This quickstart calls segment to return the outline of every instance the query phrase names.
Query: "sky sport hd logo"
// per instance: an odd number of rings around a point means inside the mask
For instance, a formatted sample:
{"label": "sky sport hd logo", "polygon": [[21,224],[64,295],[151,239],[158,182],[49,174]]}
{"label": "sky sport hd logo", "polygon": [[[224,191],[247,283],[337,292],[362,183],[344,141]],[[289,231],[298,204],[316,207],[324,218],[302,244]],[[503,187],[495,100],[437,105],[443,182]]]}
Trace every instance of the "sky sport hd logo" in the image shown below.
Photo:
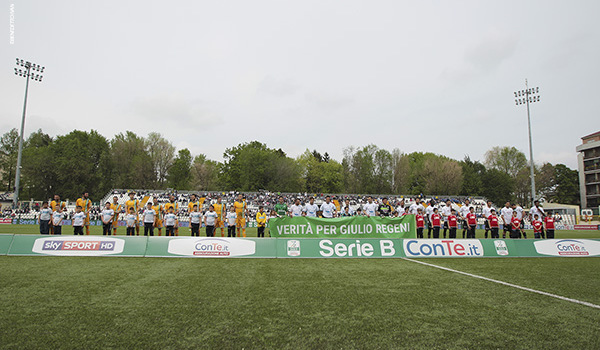
{"label": "sky sport hd logo", "polygon": [[579,240],[571,239],[564,239],[562,240],[543,240],[534,242],[535,249],[539,254],[555,256],[560,256],[583,257],[600,255],[600,242],[583,239]]}
{"label": "sky sport hd logo", "polygon": [[99,237],[69,237],[39,238],[35,240],[32,251],[39,254],[65,256],[95,256],[115,254],[119,254],[123,252],[125,242],[123,239]]}
{"label": "sky sport hd logo", "polygon": [[182,238],[180,239],[173,239],[169,241],[168,248],[168,253],[181,256],[200,257],[212,257],[223,258],[230,257],[251,255],[255,254],[256,244],[254,241],[234,238]]}

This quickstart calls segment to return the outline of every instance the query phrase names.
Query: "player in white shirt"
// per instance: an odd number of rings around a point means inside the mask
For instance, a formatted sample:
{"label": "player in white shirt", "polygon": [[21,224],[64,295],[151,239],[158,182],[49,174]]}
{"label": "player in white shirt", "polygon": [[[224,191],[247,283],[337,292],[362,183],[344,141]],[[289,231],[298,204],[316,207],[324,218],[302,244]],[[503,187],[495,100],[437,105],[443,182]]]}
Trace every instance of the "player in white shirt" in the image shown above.
{"label": "player in white shirt", "polygon": [[428,228],[428,238],[431,238],[431,234],[433,229],[433,226],[431,221],[431,217],[434,213],[434,209],[437,208],[437,207],[434,200],[431,200],[429,204],[425,209],[426,221]]}
{"label": "player in white shirt", "polygon": [[395,211],[395,215],[399,217],[405,214],[405,204],[404,200],[401,200],[398,206],[396,207]]}
{"label": "player in white shirt", "polygon": [[105,206],[100,215],[103,226],[103,235],[111,235],[112,224],[112,220],[114,216],[114,211],[111,207],[111,203],[106,201]]}
{"label": "player in white shirt", "polygon": [[317,212],[319,211],[319,207],[315,204],[314,203],[314,199],[312,196],[309,200],[309,203],[304,206],[304,210],[305,216],[310,217],[317,217]]}
{"label": "player in white shirt", "polygon": [[209,237],[214,237],[214,230],[216,221],[218,217],[218,215],[214,210],[214,206],[210,204],[209,209],[205,214],[204,219],[204,220],[206,232],[206,236]]}
{"label": "player in white shirt", "polygon": [[234,206],[230,206],[230,211],[228,211],[226,216],[227,224],[228,230],[227,228],[228,233],[228,237],[236,237],[236,223],[237,215]]}
{"label": "player in white shirt", "polygon": [[448,221],[448,217],[451,215],[452,205],[450,200],[446,200],[446,205],[441,208],[441,215],[444,221],[443,228],[443,238],[446,238],[447,231],[449,230]]}
{"label": "player in white shirt", "polygon": [[506,238],[506,233],[508,232],[510,236],[511,230],[511,222],[513,215],[513,210],[510,204],[510,202],[506,202],[505,207],[502,208],[500,212],[503,222],[503,238]]}
{"label": "player in white shirt", "polygon": [[73,215],[72,220],[72,224],[74,231],[74,235],[83,235],[83,228],[84,222],[87,216],[87,214],[82,211],[82,206],[76,206],[76,211]]}
{"label": "player in white shirt", "polygon": [[[355,214],[354,210],[352,209],[350,205],[350,202],[347,198],[344,203],[344,209],[343,209],[347,216],[354,216]],[[347,210],[346,212],[346,208],[348,208]]]}
{"label": "player in white shirt", "polygon": [[199,236],[199,230],[202,214],[202,213],[198,211],[198,205],[193,203],[192,210],[189,214],[189,223],[191,231],[191,236]]}
{"label": "player in white shirt", "polygon": [[363,205],[363,211],[364,215],[368,217],[372,217],[377,216],[377,214],[378,204],[374,202],[372,197],[370,195],[367,200],[368,200],[366,204]]}
{"label": "player in white shirt", "polygon": [[300,203],[300,200],[296,198],[294,204],[290,206],[288,210],[291,217],[298,217],[303,215],[303,207]]}
{"label": "player in white shirt", "polygon": [[326,202],[322,204],[320,210],[321,208],[323,218],[332,218],[334,217],[336,213],[336,209],[335,205],[331,202],[330,196],[326,196],[325,201]]}
{"label": "player in white shirt", "polygon": [[156,224],[156,211],[152,209],[152,202],[149,201],[147,204],[147,208],[143,211],[142,215],[144,224],[144,236],[149,236],[147,235],[153,236],[154,228]]}
{"label": "player in white shirt", "polygon": [[485,233],[484,237],[488,239],[488,234],[491,230],[491,228],[488,219],[491,214],[491,210],[495,210],[496,209],[492,207],[492,203],[491,201],[487,201],[486,205],[483,207],[482,214],[485,220]]}
{"label": "player in white shirt", "polygon": [[464,239],[469,226],[467,223],[467,214],[471,213],[470,212],[471,207],[469,199],[466,199],[463,205],[460,207],[459,212],[460,215],[462,220],[463,231],[462,235]]}
{"label": "player in white shirt", "polygon": [[424,206],[420,203],[420,198],[416,198],[414,203],[410,205],[409,210],[410,214],[415,215],[417,215],[418,211],[418,209],[421,209],[423,213],[425,210]]}
{"label": "player in white shirt", "polygon": [[[52,215],[52,220],[53,234],[57,235],[61,235],[62,231],[62,224],[64,219],[66,215],[62,208],[60,206],[56,206],[54,211]],[[66,208],[63,209],[66,210]]]}
{"label": "player in white shirt", "polygon": [[[534,202],[534,206],[530,209],[529,213],[530,217],[530,221],[532,222],[535,215],[538,215],[539,219],[539,220],[543,221],[546,216],[546,215],[542,207],[539,206],[539,202],[540,201],[536,200]],[[541,230],[540,235],[542,239],[545,239],[545,234],[543,226],[542,226]]]}
{"label": "player in white shirt", "polygon": [[126,214],[124,219],[125,219],[127,227],[126,230],[126,235],[129,236],[133,236],[135,232],[136,224],[137,220],[137,216],[133,207],[129,207],[129,213]]}
{"label": "player in white shirt", "polygon": [[50,232],[50,223],[52,215],[52,210],[48,207],[48,203],[44,202],[40,211],[38,219],[38,222],[40,226],[40,233],[43,234],[49,234]]}
{"label": "player in white shirt", "polygon": [[168,208],[168,213],[164,216],[164,220],[166,228],[166,236],[175,236],[175,227],[178,226],[178,221],[177,217],[174,213],[174,207],[172,206]]}

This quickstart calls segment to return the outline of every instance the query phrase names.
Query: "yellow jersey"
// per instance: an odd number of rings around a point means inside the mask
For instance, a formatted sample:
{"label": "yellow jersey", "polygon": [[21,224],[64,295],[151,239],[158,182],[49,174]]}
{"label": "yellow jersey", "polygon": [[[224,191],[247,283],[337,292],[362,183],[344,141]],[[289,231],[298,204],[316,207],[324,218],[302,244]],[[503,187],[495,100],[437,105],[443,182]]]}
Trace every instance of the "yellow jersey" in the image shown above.
{"label": "yellow jersey", "polygon": [[236,201],[234,203],[235,210],[238,218],[243,218],[245,217],[246,203],[245,201],[240,202]]}
{"label": "yellow jersey", "polygon": [[168,213],[170,208],[172,207],[174,211],[174,213],[176,213],[178,209],[178,204],[177,202],[171,203],[173,202],[168,202],[170,203],[165,204],[164,209],[165,207],[165,212],[167,212]]}
{"label": "yellow jersey", "polygon": [[88,214],[90,209],[91,209],[92,204],[91,200],[88,199],[78,198],[76,202],[76,206],[81,206],[83,210],[84,213]]}
{"label": "yellow jersey", "polygon": [[139,210],[140,203],[139,200],[135,199],[133,200],[127,200],[125,203],[126,208],[126,212],[129,213],[130,208],[133,208],[135,213],[137,213]]}
{"label": "yellow jersey", "polygon": [[52,211],[56,211],[56,209],[57,207],[61,209],[61,212],[65,207],[66,209],[66,203],[62,201],[57,202],[54,200],[52,200],[50,204],[50,209],[51,207]]}
{"label": "yellow jersey", "polygon": [[199,202],[200,201],[192,202],[190,201],[188,204],[188,212],[192,213],[191,212],[193,211],[193,206],[196,205],[197,205],[199,212],[202,208]]}
{"label": "yellow jersey", "polygon": [[162,220],[163,210],[162,206],[159,202],[159,204],[155,205],[152,206],[152,209],[156,212],[157,220]]}
{"label": "yellow jersey", "polygon": [[121,205],[113,202],[110,206],[110,207],[114,212],[114,218],[117,219],[121,210]]}
{"label": "yellow jersey", "polygon": [[266,212],[262,212],[262,214],[259,210],[256,215],[257,226],[260,227],[265,227],[267,222],[268,217]]}
{"label": "yellow jersey", "polygon": [[225,205],[223,204],[222,204],[217,203],[213,204],[214,209],[217,214],[217,218],[220,220],[223,220],[224,215],[223,214],[225,211]]}

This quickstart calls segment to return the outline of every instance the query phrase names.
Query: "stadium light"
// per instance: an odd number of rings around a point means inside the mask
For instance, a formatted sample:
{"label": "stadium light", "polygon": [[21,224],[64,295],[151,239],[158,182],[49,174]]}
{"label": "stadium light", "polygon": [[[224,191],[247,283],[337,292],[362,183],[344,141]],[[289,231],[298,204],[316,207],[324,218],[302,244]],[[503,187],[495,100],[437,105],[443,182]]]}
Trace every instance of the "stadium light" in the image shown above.
{"label": "stadium light", "polygon": [[529,136],[530,165],[531,189],[531,198],[532,204],[536,199],[535,180],[534,169],[534,165],[532,145],[531,127],[530,116],[530,103],[540,102],[539,87],[529,88],[527,78],[526,81],[526,86],[525,90],[516,91],[514,92],[516,105],[521,105],[525,104],[527,107],[527,113]]}
{"label": "stadium light", "polygon": [[25,121],[28,90],[28,86],[30,78],[41,83],[43,77],[41,73],[43,73],[45,68],[39,65],[22,59],[16,58],[16,63],[17,67],[13,69],[16,76],[25,77],[26,81],[26,85],[23,110],[20,133],[18,152],[17,165],[15,180],[15,192],[13,198],[13,208],[16,209],[17,207],[19,194],[20,178],[21,164]]}

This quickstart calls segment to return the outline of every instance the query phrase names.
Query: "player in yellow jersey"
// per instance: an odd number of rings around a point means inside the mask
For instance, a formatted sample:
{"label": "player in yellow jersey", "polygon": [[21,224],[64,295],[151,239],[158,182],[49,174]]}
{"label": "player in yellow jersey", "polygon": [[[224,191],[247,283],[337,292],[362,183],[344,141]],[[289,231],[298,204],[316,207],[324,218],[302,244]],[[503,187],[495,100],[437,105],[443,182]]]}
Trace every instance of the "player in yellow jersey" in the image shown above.
{"label": "player in yellow jersey", "polygon": [[84,225],[86,228],[86,235],[90,235],[90,211],[92,206],[92,202],[89,198],[89,194],[88,192],[84,192],[81,198],[77,199],[76,204],[76,206],[81,206],[82,210],[85,214]]}
{"label": "player in yellow jersey", "polygon": [[259,210],[256,215],[257,227],[257,237],[265,237],[265,228],[268,220],[268,216],[266,212],[265,213],[264,208],[263,206],[259,206]]}
{"label": "player in yellow jersey", "polygon": [[119,215],[121,211],[121,206],[118,202],[118,198],[119,197],[115,196],[113,198],[113,202],[110,206],[110,207],[114,212],[113,218],[112,219],[112,223],[113,235],[116,235],[117,231]]}
{"label": "player in yellow jersey", "polygon": [[156,215],[156,221],[155,228],[157,228],[158,232],[158,236],[161,236],[162,232],[163,222],[164,209],[162,205],[158,202],[158,198],[154,196],[153,200],[153,204],[152,209],[155,211]]}
{"label": "player in yellow jersey", "polygon": [[[173,208],[173,213],[177,215],[178,208],[178,204],[175,200],[175,196],[174,195],[170,195],[169,198],[169,202],[164,206],[165,212],[169,212],[170,208]],[[175,235],[178,236],[178,226],[174,228]]]}
{"label": "player in yellow jersey", "polygon": [[[234,203],[235,210],[237,215],[236,219],[237,237],[246,237],[246,227],[247,205],[244,199],[242,194],[238,194],[238,199]],[[241,231],[242,235],[239,235]]]}
{"label": "player in yellow jersey", "polygon": [[136,214],[135,225],[136,235],[139,235],[139,221],[138,216],[140,208],[140,201],[134,198],[135,194],[133,191],[128,193],[130,199],[125,202],[125,208],[127,213],[131,212],[130,211],[130,208],[133,208],[134,212],[135,216]]}
{"label": "player in yellow jersey", "polygon": [[[55,194],[53,199],[50,204],[50,208],[53,212],[57,211],[58,208],[60,212],[63,212],[66,208],[66,203],[61,201],[59,195]],[[50,234],[54,234],[53,225],[50,225]]]}
{"label": "player in yellow jersey", "polygon": [[217,216],[215,224],[215,232],[217,228],[221,228],[221,236],[224,237],[224,223],[225,219],[226,207],[222,202],[222,197],[218,195],[217,199],[217,203],[213,204],[214,211],[217,213]]}
{"label": "player in yellow jersey", "polygon": [[[200,211],[202,208],[196,194],[191,194],[190,197],[187,207],[188,207],[188,215],[194,211],[193,209],[195,205]],[[192,229],[191,224],[190,226],[190,232]],[[193,232],[192,231],[192,236],[194,236]]]}

